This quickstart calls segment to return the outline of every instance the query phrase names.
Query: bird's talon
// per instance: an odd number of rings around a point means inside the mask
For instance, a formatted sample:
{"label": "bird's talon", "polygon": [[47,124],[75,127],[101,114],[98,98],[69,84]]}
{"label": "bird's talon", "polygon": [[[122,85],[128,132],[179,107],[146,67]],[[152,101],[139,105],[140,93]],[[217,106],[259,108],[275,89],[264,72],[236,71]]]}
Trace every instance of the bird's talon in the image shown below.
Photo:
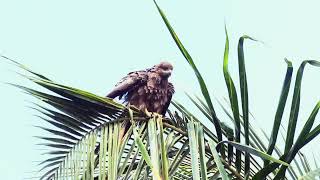
{"label": "bird's talon", "polygon": [[153,113],[148,111],[145,107],[144,113],[149,117],[152,117],[153,115]]}
{"label": "bird's talon", "polygon": [[160,114],[156,112],[150,112],[146,109],[145,108],[144,112],[147,116],[151,118],[152,117],[157,118],[161,118],[164,117]]}
{"label": "bird's talon", "polygon": [[158,113],[155,113],[155,117],[158,118],[162,118],[162,115]]}

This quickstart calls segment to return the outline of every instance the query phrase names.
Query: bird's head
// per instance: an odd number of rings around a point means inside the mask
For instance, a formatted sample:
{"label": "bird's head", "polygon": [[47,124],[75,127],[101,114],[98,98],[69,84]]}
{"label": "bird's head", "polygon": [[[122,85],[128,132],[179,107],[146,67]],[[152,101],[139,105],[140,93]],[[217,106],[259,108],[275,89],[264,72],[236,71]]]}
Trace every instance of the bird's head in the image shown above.
{"label": "bird's head", "polygon": [[168,62],[164,61],[160,63],[159,64],[154,66],[154,67],[161,77],[165,78],[169,78],[172,72],[173,68],[173,66]]}

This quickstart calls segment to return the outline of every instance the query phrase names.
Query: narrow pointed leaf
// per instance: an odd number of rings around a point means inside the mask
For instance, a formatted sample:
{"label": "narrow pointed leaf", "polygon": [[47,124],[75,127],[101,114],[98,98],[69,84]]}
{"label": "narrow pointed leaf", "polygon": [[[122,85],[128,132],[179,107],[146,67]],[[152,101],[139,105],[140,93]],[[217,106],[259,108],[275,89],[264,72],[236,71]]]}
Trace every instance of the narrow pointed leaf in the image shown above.
{"label": "narrow pointed leaf", "polygon": [[[291,61],[287,60],[286,59],[287,66],[287,70],[283,84],[282,88],[278,105],[274,121],[274,124],[272,129],[271,136],[269,141],[269,145],[267,150],[267,154],[271,155],[275,147],[279,130],[280,124],[281,126],[281,121],[285,107],[289,91],[291,82],[293,69]],[[265,165],[268,164],[268,161],[265,161]]]}
{"label": "narrow pointed leaf", "polygon": [[[223,65],[223,71],[226,84],[228,91],[229,99],[231,104],[231,108],[233,113],[233,116],[235,124],[235,141],[240,143],[241,131],[241,123],[239,111],[238,100],[236,89],[234,85],[234,83],[230,75],[228,68],[229,44],[229,40],[227,30],[225,26],[226,41],[224,54]],[[238,172],[242,171],[241,170],[241,153],[238,149],[236,152],[236,158],[235,165]]]}
{"label": "narrow pointed leaf", "polygon": [[203,130],[202,126],[198,123],[196,125],[196,131],[198,134],[198,139],[199,153],[200,169],[201,175],[201,179],[206,180],[208,179],[207,174],[207,168],[206,164],[207,160],[206,156],[205,151],[204,137]]}
{"label": "narrow pointed leaf", "polygon": [[[156,170],[157,172],[157,174],[159,174],[160,166],[160,161],[158,142],[158,136],[156,128],[156,120],[157,119],[153,118],[148,121],[148,134],[150,149],[150,153],[152,166],[155,172]],[[153,179],[156,180],[156,175],[155,176],[154,174]]]}
{"label": "narrow pointed leaf", "polygon": [[[244,130],[245,144],[249,146],[249,116],[248,97],[248,92],[247,81],[245,65],[244,55],[243,44],[245,39],[255,40],[254,39],[250,37],[245,35],[246,36],[242,36],[239,40],[238,49],[238,59],[239,69],[240,87],[242,106],[242,112],[244,124]],[[249,154],[245,154],[245,174],[248,174],[250,170],[250,158]]]}
{"label": "narrow pointed leaf", "polygon": [[259,157],[263,159],[266,159],[270,161],[275,162],[282,165],[289,166],[289,164],[283,161],[277,159],[271,156],[266,153],[259,150],[253,148],[249,146],[243,145],[236,142],[227,141],[223,141],[219,143],[218,142],[218,146],[222,144],[223,143],[230,144],[237,149],[241,151],[247,152],[251,154]]}
{"label": "narrow pointed leaf", "polygon": [[224,168],[224,166],[221,161],[220,156],[219,157],[217,150],[216,152],[216,147],[214,142],[213,141],[209,139],[209,146],[214,158],[214,160],[217,166],[222,179],[223,180],[230,180],[226,171]]}
{"label": "narrow pointed leaf", "polygon": [[187,124],[188,128],[188,134],[190,146],[191,156],[192,171],[193,179],[196,180],[200,180],[199,161],[199,155],[197,141],[197,135],[195,130],[194,123],[191,121]]}
{"label": "narrow pointed leaf", "polygon": [[167,155],[167,151],[166,144],[164,140],[164,131],[163,127],[162,118],[158,118],[157,120],[157,124],[158,128],[160,131],[159,135],[160,137],[161,156],[162,169],[163,179],[165,180],[169,180],[169,163]]}
{"label": "narrow pointed leaf", "polygon": [[197,68],[192,58],[188,52],[185,48],[175,32],[169,22],[164,13],[160,8],[156,2],[155,0],[154,1],[154,2],[160,14],[170,33],[176,44],[185,58],[189,64],[193,69],[195,74],[198,79],[199,84],[203,95],[209,108],[213,119],[212,123],[213,123],[216,129],[217,136],[219,141],[223,140],[222,139],[222,134],[220,124],[220,122],[216,115],[207,87],[204,80],[201,75],[200,71]]}
{"label": "narrow pointed leaf", "polygon": [[152,170],[152,171],[154,174],[154,176],[158,177],[159,180],[160,178],[158,171],[155,168],[154,170],[153,164],[147,150],[146,149],[145,145],[143,143],[141,138],[140,137],[140,136],[135,127],[133,128],[133,132],[135,140],[135,141],[139,149],[142,154],[142,156],[144,160]]}
{"label": "narrow pointed leaf", "polygon": [[318,61],[312,60],[307,60],[302,62],[298,70],[295,83],[291,108],[288,126],[287,136],[286,137],[285,150],[285,154],[289,152],[290,148],[292,147],[295,134],[296,127],[299,111],[300,106],[300,102],[301,86],[304,69],[306,64],[310,64],[311,65],[320,67],[320,63]]}

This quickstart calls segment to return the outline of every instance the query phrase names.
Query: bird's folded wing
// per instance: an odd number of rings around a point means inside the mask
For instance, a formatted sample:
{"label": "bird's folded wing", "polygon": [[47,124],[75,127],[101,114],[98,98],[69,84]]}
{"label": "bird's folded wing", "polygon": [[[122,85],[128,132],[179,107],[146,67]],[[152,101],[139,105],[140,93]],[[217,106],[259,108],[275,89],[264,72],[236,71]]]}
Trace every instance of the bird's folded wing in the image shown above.
{"label": "bird's folded wing", "polygon": [[117,97],[118,96],[120,97],[132,90],[146,83],[148,78],[148,72],[146,71],[137,71],[129,73],[127,76],[126,76],[120,80],[121,81],[117,83],[115,87],[106,97],[113,98]]}
{"label": "bird's folded wing", "polygon": [[161,113],[164,117],[166,113],[166,110],[167,112],[169,106],[171,102],[172,97],[175,91],[174,88],[173,84],[169,82],[168,84],[167,97],[167,101],[163,108],[162,113]]}

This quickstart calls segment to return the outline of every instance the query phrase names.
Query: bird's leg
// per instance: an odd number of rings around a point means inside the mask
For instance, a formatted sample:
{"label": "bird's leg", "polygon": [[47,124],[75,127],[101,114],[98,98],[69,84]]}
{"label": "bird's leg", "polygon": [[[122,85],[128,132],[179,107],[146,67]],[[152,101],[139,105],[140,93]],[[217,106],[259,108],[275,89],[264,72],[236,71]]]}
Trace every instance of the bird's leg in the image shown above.
{"label": "bird's leg", "polygon": [[152,112],[152,117],[158,118],[162,118],[162,115],[156,112]]}
{"label": "bird's leg", "polygon": [[145,108],[144,111],[145,114],[150,118],[156,117],[155,118],[161,117],[162,119],[162,115],[156,112],[150,112],[146,109],[148,108]]}
{"label": "bird's leg", "polygon": [[144,112],[148,117],[152,117],[153,115],[153,113],[148,111],[146,107],[144,110]]}

